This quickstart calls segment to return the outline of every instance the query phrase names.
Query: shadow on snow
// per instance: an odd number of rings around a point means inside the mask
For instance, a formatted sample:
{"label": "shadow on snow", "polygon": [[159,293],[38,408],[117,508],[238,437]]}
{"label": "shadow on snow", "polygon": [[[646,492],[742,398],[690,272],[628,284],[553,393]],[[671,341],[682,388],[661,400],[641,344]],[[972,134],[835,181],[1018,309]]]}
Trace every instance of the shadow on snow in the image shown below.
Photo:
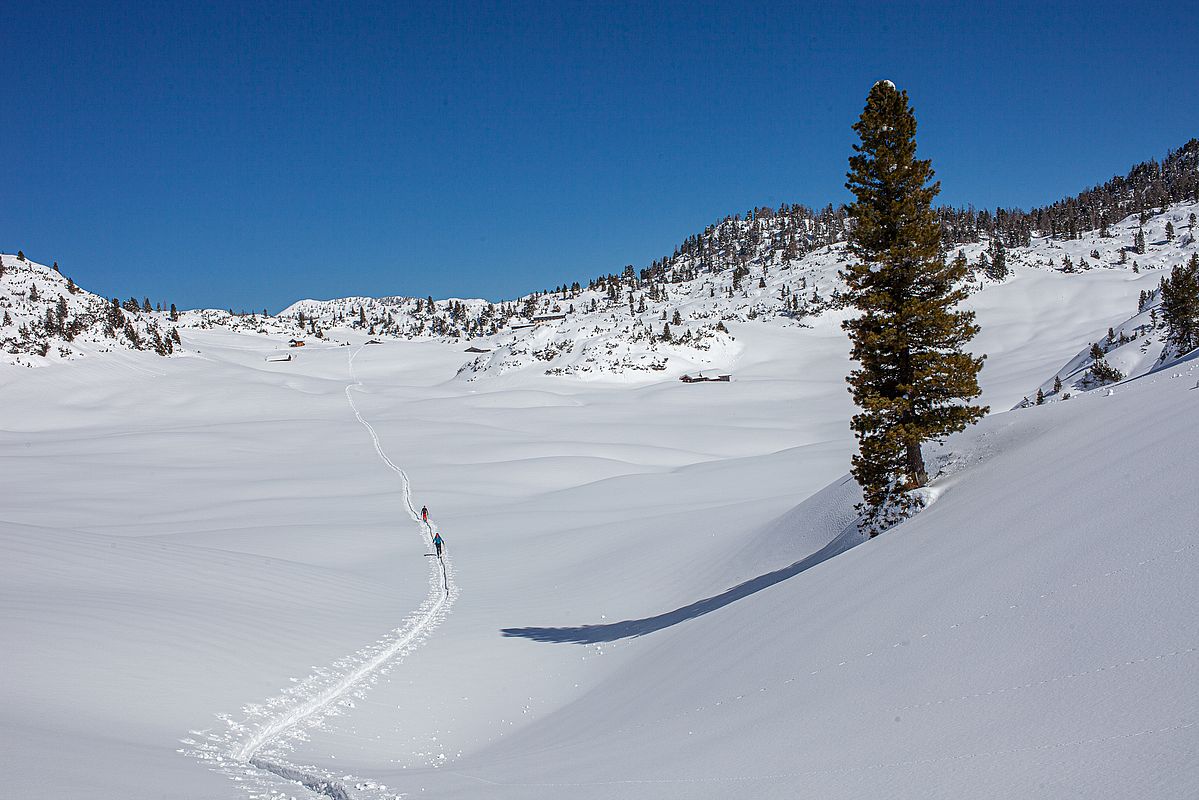
{"label": "shadow on snow", "polygon": [[503,636],[529,639],[541,642],[587,644],[595,644],[646,635],[714,611],[797,575],[849,549],[860,542],[860,538],[855,525],[850,525],[820,550],[786,567],[761,575],[730,588],[721,593],[653,617],[602,624],[555,628],[545,627],[506,628],[501,631]]}

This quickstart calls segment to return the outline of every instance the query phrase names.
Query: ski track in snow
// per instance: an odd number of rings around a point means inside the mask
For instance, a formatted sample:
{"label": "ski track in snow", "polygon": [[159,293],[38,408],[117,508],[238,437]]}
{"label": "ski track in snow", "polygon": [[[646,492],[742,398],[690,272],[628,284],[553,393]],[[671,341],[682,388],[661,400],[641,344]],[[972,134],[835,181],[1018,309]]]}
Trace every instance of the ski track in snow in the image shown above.
{"label": "ski track in snow", "polygon": [[[189,748],[180,751],[206,762],[249,789],[268,780],[261,772],[265,771],[335,800],[349,800],[353,797],[400,797],[382,785],[335,774],[316,767],[297,767],[281,759],[292,742],[305,738],[304,729],[316,728],[324,718],[341,713],[340,706],[351,705],[350,696],[363,697],[365,690],[401,658],[421,643],[431,630],[444,619],[457,595],[448,556],[430,565],[430,593],[419,609],[385,637],[315,673],[265,703],[245,707],[246,719],[237,722],[228,715],[217,716],[228,725],[224,731],[191,731],[192,738],[182,740]],[[373,426],[363,417],[353,398],[353,390],[363,387],[354,370],[354,361],[363,348],[359,347],[349,356],[349,368],[352,382],[345,387],[345,396],[358,422],[368,431],[379,459],[400,478],[405,506],[411,519],[418,524],[430,547],[435,528],[432,522],[423,521],[413,502],[408,474],[388,457]],[[357,794],[351,795],[344,782],[354,780]]]}

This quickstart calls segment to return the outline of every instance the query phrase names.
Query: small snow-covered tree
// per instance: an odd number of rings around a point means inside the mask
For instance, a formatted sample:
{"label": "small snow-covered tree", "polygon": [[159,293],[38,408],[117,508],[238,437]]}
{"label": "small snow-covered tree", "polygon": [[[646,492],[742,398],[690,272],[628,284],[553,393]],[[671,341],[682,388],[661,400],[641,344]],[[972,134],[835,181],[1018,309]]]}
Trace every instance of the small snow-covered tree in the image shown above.
{"label": "small snow-covered tree", "polygon": [[1123,380],[1125,376],[1121,372],[1110,365],[1102,358],[1094,362],[1090,370],[1090,374],[1093,378],[1095,383],[1100,385],[1117,382]]}
{"label": "small snow-covered tree", "polygon": [[998,281],[1002,281],[1007,277],[1008,271],[1006,263],[1006,250],[1000,240],[997,238],[992,241],[992,256],[990,265],[985,274],[993,280]]}

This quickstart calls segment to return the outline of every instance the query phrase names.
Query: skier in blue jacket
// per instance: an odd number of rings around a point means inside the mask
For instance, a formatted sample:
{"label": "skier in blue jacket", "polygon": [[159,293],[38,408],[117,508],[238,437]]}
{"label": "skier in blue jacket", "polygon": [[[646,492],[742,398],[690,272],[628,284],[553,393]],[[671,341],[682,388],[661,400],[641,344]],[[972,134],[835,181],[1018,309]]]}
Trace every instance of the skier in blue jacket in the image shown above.
{"label": "skier in blue jacket", "polygon": [[433,539],[433,543],[435,548],[437,557],[442,559],[444,542],[439,532],[436,532]]}

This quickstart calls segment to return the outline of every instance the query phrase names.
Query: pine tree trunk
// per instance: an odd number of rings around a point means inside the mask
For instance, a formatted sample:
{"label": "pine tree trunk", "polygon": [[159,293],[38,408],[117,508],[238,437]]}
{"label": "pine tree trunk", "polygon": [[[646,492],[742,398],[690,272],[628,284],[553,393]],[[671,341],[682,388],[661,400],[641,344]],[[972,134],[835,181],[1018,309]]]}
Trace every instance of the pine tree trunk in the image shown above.
{"label": "pine tree trunk", "polygon": [[914,484],[913,488],[917,488],[925,486],[928,481],[928,477],[921,449],[920,442],[907,442],[907,457],[909,478]]}

